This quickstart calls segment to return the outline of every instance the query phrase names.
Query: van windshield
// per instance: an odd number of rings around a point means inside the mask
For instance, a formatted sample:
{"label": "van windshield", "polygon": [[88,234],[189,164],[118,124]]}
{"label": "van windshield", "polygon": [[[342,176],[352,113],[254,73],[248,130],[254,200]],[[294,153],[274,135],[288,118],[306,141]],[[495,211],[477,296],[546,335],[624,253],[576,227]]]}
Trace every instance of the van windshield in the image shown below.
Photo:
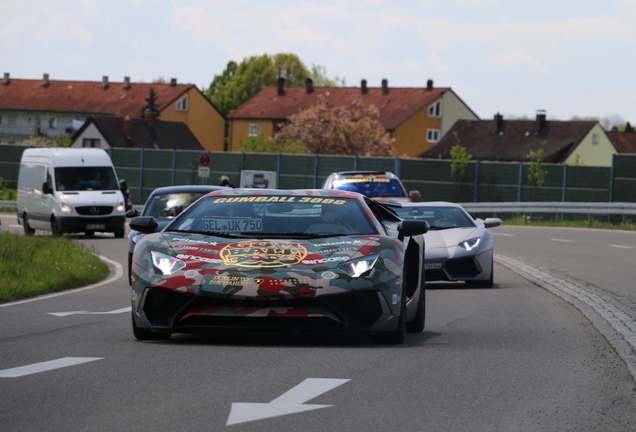
{"label": "van windshield", "polygon": [[71,191],[94,190],[117,190],[119,189],[115,173],[112,167],[106,166],[100,166],[96,167],[59,167],[55,169],[55,182],[57,191]]}

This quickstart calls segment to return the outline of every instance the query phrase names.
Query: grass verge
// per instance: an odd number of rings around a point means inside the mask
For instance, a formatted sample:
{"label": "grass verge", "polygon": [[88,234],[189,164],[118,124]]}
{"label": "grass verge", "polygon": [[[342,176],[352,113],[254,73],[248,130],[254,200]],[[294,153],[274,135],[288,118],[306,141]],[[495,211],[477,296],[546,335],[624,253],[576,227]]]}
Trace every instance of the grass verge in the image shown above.
{"label": "grass verge", "polygon": [[636,230],[636,224],[629,218],[624,226],[622,223],[615,224],[604,222],[597,220],[592,221],[590,226],[586,220],[567,220],[556,222],[553,220],[541,220],[528,218],[525,222],[523,217],[513,218],[503,220],[502,225],[517,225],[549,227],[587,228],[618,230]]}
{"label": "grass verge", "polygon": [[109,273],[108,266],[93,253],[73,240],[66,237],[40,236],[24,236],[13,233],[2,233],[0,239],[0,303],[4,303],[17,300],[79,287],[95,283],[107,277]]}

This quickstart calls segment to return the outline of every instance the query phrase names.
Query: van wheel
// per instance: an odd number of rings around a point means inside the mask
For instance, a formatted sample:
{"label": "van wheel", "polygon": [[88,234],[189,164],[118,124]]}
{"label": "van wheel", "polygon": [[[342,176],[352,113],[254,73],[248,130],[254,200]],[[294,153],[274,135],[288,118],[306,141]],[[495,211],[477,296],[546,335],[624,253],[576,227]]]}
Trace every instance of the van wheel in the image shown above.
{"label": "van wheel", "polygon": [[52,217],[51,220],[51,231],[53,236],[60,236],[61,234],[56,220],[55,217]]}
{"label": "van wheel", "polygon": [[30,227],[28,220],[27,214],[25,213],[24,212],[23,221],[23,226],[25,235],[33,235],[35,231],[34,229]]}

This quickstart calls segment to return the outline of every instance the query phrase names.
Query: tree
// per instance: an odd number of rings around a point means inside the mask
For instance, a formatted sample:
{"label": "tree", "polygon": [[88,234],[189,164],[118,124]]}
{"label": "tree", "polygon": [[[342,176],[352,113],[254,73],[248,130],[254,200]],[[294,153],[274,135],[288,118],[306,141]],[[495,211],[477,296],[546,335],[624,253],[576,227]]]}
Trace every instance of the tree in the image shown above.
{"label": "tree", "polygon": [[159,104],[158,106],[157,101],[158,97],[156,95],[153,87],[151,87],[149,91],[149,97],[144,99],[148,102],[141,110],[141,117],[143,117],[146,110],[149,109],[152,113],[155,118],[160,117]]}
{"label": "tree", "polygon": [[223,115],[227,115],[268,86],[273,86],[277,85],[278,78],[285,78],[287,86],[295,86],[304,85],[307,78],[316,78],[316,85],[331,86],[344,81],[337,77],[333,80],[327,79],[324,67],[313,65],[311,73],[295,53],[280,53],[273,55],[252,56],[245,59],[239,64],[233,61],[228,62],[226,68],[220,75],[216,75],[205,94]]}
{"label": "tree", "polygon": [[[543,159],[544,149],[540,148],[539,150],[530,152],[530,158],[531,164],[529,168],[528,180],[533,184],[535,189],[534,195],[534,199],[536,202],[537,198],[538,190],[542,187],[545,182],[545,179],[547,175],[547,170],[545,169]],[[546,143],[545,140],[542,145]]]}
{"label": "tree", "polygon": [[352,106],[341,106],[329,107],[327,102],[320,97],[318,104],[291,116],[288,123],[276,134],[276,139],[284,143],[291,143],[299,140],[305,145],[310,153],[317,154],[379,156],[394,156],[395,152],[393,145],[394,141],[379,121],[379,110],[375,105],[366,106],[359,98]]}
{"label": "tree", "polygon": [[452,134],[459,143],[451,148],[451,157],[452,161],[451,166],[451,175],[456,179],[455,188],[455,201],[460,201],[461,190],[465,179],[466,172],[470,159],[472,159],[472,155],[467,153],[467,149],[461,146],[455,130]]}
{"label": "tree", "polygon": [[300,154],[304,154],[308,153],[307,147],[300,141],[284,142],[273,137],[264,137],[262,133],[259,133],[259,135],[255,137],[250,137],[245,140],[239,142],[240,151],[244,152],[265,153],[277,153]]}
{"label": "tree", "polygon": [[326,68],[320,65],[312,64],[311,74],[311,78],[314,86],[321,87],[344,87],[346,84],[346,80],[343,78],[341,79],[337,76],[333,79],[328,78],[326,74]]}

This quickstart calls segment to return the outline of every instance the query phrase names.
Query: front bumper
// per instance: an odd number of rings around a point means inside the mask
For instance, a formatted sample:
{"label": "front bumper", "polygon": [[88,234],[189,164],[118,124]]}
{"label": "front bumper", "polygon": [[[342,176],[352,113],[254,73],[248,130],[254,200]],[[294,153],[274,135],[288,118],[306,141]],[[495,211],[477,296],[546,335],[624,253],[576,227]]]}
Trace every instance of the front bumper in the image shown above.
{"label": "front bumper", "polygon": [[121,230],[125,230],[125,225],[126,219],[125,215],[116,215],[118,216],[95,217],[67,216],[61,217],[55,217],[60,231],[72,233],[89,231],[104,232],[113,232]]}
{"label": "front bumper", "polygon": [[492,257],[492,250],[478,254],[465,256],[454,258],[441,257],[437,258],[427,258],[424,263],[425,271],[425,277],[427,282],[434,281],[460,281],[487,280],[490,276]]}

